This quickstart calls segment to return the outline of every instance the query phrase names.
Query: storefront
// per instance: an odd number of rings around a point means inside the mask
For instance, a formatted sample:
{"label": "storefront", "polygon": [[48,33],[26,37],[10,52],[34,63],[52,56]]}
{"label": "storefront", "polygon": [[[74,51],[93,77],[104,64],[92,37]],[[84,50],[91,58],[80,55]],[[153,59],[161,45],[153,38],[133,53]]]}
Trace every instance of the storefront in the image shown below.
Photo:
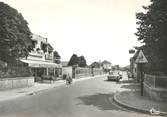
{"label": "storefront", "polygon": [[35,78],[35,81],[39,81],[37,80],[41,78],[39,77],[42,77],[42,75],[47,75],[52,76],[59,77],[61,73],[61,67],[62,69],[61,65],[54,63],[42,61],[28,60],[21,60],[22,62],[27,63],[29,67],[30,67],[33,74]]}

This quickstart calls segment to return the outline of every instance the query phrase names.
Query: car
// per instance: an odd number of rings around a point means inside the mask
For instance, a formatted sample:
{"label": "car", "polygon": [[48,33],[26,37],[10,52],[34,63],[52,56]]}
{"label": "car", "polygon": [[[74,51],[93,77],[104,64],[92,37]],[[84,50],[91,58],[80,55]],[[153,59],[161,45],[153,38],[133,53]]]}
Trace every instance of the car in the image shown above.
{"label": "car", "polygon": [[122,76],[121,73],[120,75],[118,71],[118,73],[116,72],[109,72],[108,76],[107,77],[108,81],[110,81],[110,80],[119,82],[120,80],[121,78],[122,80]]}

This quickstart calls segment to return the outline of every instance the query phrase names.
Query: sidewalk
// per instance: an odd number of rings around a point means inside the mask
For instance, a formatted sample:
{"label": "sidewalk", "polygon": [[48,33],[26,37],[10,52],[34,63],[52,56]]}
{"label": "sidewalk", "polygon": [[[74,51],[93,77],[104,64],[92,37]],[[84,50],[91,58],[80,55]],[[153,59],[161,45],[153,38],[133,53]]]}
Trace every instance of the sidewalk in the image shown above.
{"label": "sidewalk", "polygon": [[147,97],[145,96],[141,96],[140,93],[140,85],[138,83],[130,82],[132,83],[124,82],[124,84],[119,83],[121,84],[121,87],[119,88],[126,88],[129,90],[126,90],[116,93],[113,100],[119,105],[131,110],[145,113],[150,113],[150,110],[154,108],[159,115],[167,115],[167,102],[160,102],[151,100]]}
{"label": "sidewalk", "polygon": [[[35,83],[35,85],[31,87],[21,88],[9,90],[0,91],[0,102],[13,99],[24,96],[28,95],[32,95],[36,93],[38,93],[45,90],[53,88],[64,85],[66,85],[66,82],[63,80],[57,80],[59,81],[54,81],[56,82],[49,84],[51,83]],[[75,79],[73,79],[73,83],[84,80],[87,80],[92,78],[96,78],[101,76],[105,76],[103,75],[98,76],[100,75],[93,77],[87,77]]]}

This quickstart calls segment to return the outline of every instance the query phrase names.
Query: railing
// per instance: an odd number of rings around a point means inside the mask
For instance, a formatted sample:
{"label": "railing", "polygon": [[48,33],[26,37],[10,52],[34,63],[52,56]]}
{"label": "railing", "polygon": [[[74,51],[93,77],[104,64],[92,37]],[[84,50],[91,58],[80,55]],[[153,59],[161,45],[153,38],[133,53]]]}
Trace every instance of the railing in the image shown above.
{"label": "railing", "polygon": [[77,68],[75,72],[75,76],[78,77],[92,76],[97,75],[102,75],[103,74],[103,70],[98,68]]}
{"label": "railing", "polygon": [[103,74],[103,70],[98,68],[93,68],[93,71],[94,75],[99,75]]}
{"label": "railing", "polygon": [[82,77],[89,76],[93,75],[91,73],[91,69],[87,68],[77,68],[75,72],[75,76],[78,77]]}
{"label": "railing", "polygon": [[29,57],[30,56],[41,58],[43,57],[44,53],[39,51],[32,51],[29,53]]}
{"label": "railing", "polygon": [[154,88],[166,88],[167,90],[167,76],[163,76],[153,75],[145,74],[144,77],[144,82],[148,85],[153,87]]}
{"label": "railing", "polygon": [[46,60],[53,60],[53,55],[51,54],[46,54],[45,57]]}

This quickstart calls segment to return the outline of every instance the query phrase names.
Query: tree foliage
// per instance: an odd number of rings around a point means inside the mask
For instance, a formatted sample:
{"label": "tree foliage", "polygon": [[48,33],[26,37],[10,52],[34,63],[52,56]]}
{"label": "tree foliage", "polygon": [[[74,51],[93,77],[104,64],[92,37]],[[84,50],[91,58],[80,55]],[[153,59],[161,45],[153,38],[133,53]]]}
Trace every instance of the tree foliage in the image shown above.
{"label": "tree foliage", "polygon": [[68,66],[78,65],[78,56],[75,54],[73,54],[70,59],[69,64],[68,62]]}
{"label": "tree foliage", "polygon": [[86,67],[87,65],[86,61],[84,57],[85,56],[80,56],[78,59],[79,68],[80,67]]}
{"label": "tree foliage", "polygon": [[30,51],[33,49],[32,44],[31,37],[31,33],[29,29],[27,21],[23,18],[23,17],[17,10],[2,2],[0,2],[0,60],[10,63],[14,62],[14,60],[18,59],[21,57],[27,57]]}
{"label": "tree foliage", "polygon": [[148,66],[147,64],[147,69],[150,71],[160,71],[167,72],[167,52],[166,54],[167,47],[167,1],[165,0],[151,0],[151,4],[149,6],[145,7],[142,8],[144,8],[146,12],[144,14],[143,12],[139,13],[136,14],[136,18],[138,19],[137,24],[138,26],[137,31],[138,29],[137,33],[134,33],[138,36],[138,40],[145,44],[138,49],[142,49],[146,55],[147,58],[149,62]]}
{"label": "tree foliage", "polygon": [[60,64],[61,60],[60,62],[61,57],[57,51],[55,51],[53,52],[55,63]]}
{"label": "tree foliage", "polygon": [[79,57],[75,54],[73,54],[70,59],[69,64],[68,62],[68,66],[78,65],[80,67],[86,67],[87,65],[86,61],[84,57],[85,56],[81,56]]}
{"label": "tree foliage", "polygon": [[102,65],[102,63],[100,62],[93,62],[90,66],[93,68],[100,68]]}

